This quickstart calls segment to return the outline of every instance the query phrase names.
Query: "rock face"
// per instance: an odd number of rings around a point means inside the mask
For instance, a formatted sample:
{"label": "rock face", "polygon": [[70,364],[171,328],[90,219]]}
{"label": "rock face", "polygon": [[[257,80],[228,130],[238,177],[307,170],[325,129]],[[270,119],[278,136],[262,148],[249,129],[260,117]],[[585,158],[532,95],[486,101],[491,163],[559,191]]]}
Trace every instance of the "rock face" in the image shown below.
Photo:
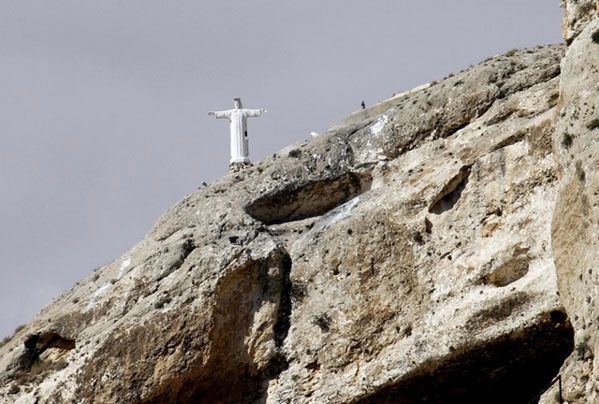
{"label": "rock face", "polygon": [[[150,233],[122,257],[99,269],[52,302],[0,349],[0,402],[159,403],[163,402],[416,403],[525,403],[533,400],[560,373],[567,403],[599,403],[599,286],[599,177],[595,174],[599,165],[599,22],[595,1],[565,0],[564,35],[569,45],[514,51],[442,80],[396,96],[355,114],[316,138],[295,144],[252,166],[244,167],[185,198],[159,219]],[[541,403],[557,402],[555,386],[543,395]]]}
{"label": "rock face", "polygon": [[[372,144],[362,149],[383,156],[372,172],[373,182],[371,189],[314,222],[306,223],[302,233],[287,241],[292,261],[291,282],[299,291],[293,305],[290,328],[285,347],[291,366],[269,385],[267,397],[274,402],[304,401],[319,402],[477,402],[484,396],[487,402],[524,402],[542,388],[548,375],[530,378],[539,368],[555,374],[558,361],[571,347],[571,332],[556,297],[549,238],[550,214],[553,209],[556,174],[550,144],[553,110],[557,97],[557,71],[546,61],[559,59],[559,49],[547,49],[513,56],[518,60],[535,61],[543,53],[544,67],[536,63],[520,73],[521,79],[533,72],[536,78],[496,99],[504,84],[494,88],[494,76],[486,76],[488,67],[510,66],[510,58],[496,60],[416,94],[428,101],[431,115],[416,123],[402,115],[420,117],[409,109],[413,100],[407,99],[353,134],[352,145]],[[435,105],[446,105],[449,98],[456,103],[436,112]],[[422,128],[429,122],[431,126],[421,139]]]}
{"label": "rock face", "polygon": [[570,43],[581,33],[586,25],[596,16],[599,9],[599,0],[560,0],[561,5],[565,12],[562,27],[563,34],[566,41]]}
{"label": "rock face", "polygon": [[[560,175],[552,145],[559,94],[562,46],[522,50],[492,59],[449,78],[394,97],[351,117],[317,138],[288,147],[272,157],[199,190],[169,210],[139,244],[56,299],[0,350],[0,398],[13,402],[145,402],[408,402],[528,402],[553,378],[573,348],[573,332],[558,295],[551,241],[551,226]],[[579,174],[572,174],[574,187],[582,187]],[[553,238],[562,224],[554,219]],[[562,155],[563,165],[578,167]]]}
{"label": "rock face", "polygon": [[[561,371],[565,387],[565,399],[571,403],[584,403],[599,402],[599,359],[595,356],[599,351],[599,270],[596,265],[599,260],[599,210],[599,177],[596,170],[599,165],[599,73],[597,62],[599,58],[599,19],[592,9],[577,26],[580,32],[569,46],[562,62],[562,74],[560,88],[559,113],[556,120],[556,130],[554,136],[554,145],[560,165],[561,180],[556,208],[553,216],[552,239],[560,296],[575,329],[575,351],[567,360]],[[543,402],[553,402],[549,393]]]}

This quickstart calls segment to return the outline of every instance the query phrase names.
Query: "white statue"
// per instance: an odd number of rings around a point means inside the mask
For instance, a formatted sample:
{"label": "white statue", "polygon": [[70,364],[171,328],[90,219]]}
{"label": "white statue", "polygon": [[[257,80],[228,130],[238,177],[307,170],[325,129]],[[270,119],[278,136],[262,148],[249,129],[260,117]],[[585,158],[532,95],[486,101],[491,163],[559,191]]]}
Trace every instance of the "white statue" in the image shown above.
{"label": "white statue", "polygon": [[230,163],[249,163],[249,149],[248,144],[247,117],[257,117],[268,110],[264,109],[246,109],[242,108],[242,104],[240,98],[234,98],[234,109],[222,111],[212,111],[208,114],[218,119],[228,118],[230,122],[230,142],[231,158]]}

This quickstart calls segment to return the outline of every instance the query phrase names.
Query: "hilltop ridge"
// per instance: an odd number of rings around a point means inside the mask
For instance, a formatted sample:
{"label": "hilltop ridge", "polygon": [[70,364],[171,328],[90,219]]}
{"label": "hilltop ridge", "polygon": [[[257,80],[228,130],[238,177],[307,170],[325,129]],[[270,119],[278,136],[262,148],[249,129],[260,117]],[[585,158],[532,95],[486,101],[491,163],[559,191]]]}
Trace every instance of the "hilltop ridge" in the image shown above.
{"label": "hilltop ridge", "polygon": [[[594,402],[599,396],[597,377],[597,259],[597,157],[596,134],[599,45],[593,38],[599,27],[596,9],[563,0],[566,11],[564,34],[569,44],[510,51],[447,78],[398,95],[352,115],[319,136],[298,143],[200,189],[169,209],[137,245],[54,300],[0,349],[0,398],[7,402],[145,402],[341,402],[345,403],[426,402],[530,402],[560,373],[563,378],[565,399],[571,403]],[[553,403],[554,389],[542,396],[542,403]]]}

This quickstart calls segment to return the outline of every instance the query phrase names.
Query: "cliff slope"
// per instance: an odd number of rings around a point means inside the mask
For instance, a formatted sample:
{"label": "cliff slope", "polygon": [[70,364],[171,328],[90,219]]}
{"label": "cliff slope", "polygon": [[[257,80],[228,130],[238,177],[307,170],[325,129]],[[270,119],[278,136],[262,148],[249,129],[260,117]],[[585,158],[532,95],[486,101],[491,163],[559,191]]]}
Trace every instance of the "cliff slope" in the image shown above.
{"label": "cliff slope", "polygon": [[[575,329],[575,350],[561,369],[565,390],[565,399],[571,403],[584,403],[599,402],[599,360],[596,355],[599,349],[599,271],[597,264],[599,257],[598,241],[599,237],[599,177],[596,170],[599,165],[599,65],[599,20],[597,12],[599,1],[573,3],[566,9],[565,26],[578,33],[572,40],[562,61],[562,75],[560,83],[560,97],[553,143],[561,177],[556,207],[553,215],[552,239],[560,296]],[[552,391],[543,398],[545,403],[553,402]]]}
{"label": "cliff slope", "polygon": [[[202,188],[168,210],[142,242],[53,301],[0,349],[0,399],[9,402],[145,402],[408,402],[529,402],[562,370],[568,400],[581,403],[596,397],[597,275],[593,267],[597,227],[594,135],[599,133],[592,124],[597,108],[597,45],[592,41],[598,22],[589,8],[586,25],[566,25],[577,33],[568,48],[553,46],[508,52],[448,78],[399,95],[351,116],[319,137],[290,146],[262,161]],[[551,391],[542,400],[552,402]]]}

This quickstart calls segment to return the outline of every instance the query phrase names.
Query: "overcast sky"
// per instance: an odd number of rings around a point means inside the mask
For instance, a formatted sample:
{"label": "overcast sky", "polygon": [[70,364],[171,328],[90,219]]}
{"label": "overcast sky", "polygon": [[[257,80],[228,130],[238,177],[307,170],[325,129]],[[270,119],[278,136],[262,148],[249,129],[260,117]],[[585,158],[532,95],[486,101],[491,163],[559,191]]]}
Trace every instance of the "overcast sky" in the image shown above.
{"label": "overcast sky", "polygon": [[368,105],[420,84],[438,79],[491,56],[515,48],[561,42],[559,0],[378,0],[358,1],[336,0],[174,0],[0,0],[0,299],[0,336],[9,335],[18,324],[25,323],[55,296],[98,267],[116,258],[144,236],[165,209],[196,189],[204,181],[211,182],[225,174],[228,166],[228,123],[208,117],[207,110],[231,108],[233,97],[240,96],[247,108],[268,108],[268,113],[249,122],[251,158],[257,159],[324,129],[358,108],[363,99]]}

